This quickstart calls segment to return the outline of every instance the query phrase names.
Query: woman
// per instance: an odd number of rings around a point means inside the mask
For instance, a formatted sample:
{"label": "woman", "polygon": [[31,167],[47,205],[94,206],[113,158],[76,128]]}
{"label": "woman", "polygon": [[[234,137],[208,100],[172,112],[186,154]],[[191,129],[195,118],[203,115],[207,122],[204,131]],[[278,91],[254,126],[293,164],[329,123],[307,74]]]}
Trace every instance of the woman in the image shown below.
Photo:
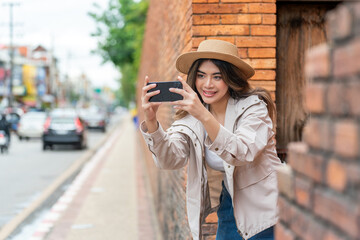
{"label": "woman", "polygon": [[149,98],[159,93],[159,91],[147,92],[157,84],[146,85],[150,79],[145,77],[145,85],[142,91],[142,107],[145,114],[145,119],[141,125],[141,130],[158,167],[165,169],[178,169],[188,164],[187,191],[187,213],[191,231],[194,239],[201,239],[201,225],[206,216],[211,212],[217,210],[218,220],[217,240],[232,239],[273,239],[273,227],[277,221],[277,198],[278,194],[276,174],[275,168],[281,164],[276,152],[274,139],[275,107],[268,92],[263,89],[252,90],[247,80],[254,74],[254,70],[238,57],[238,51],[236,46],[228,42],[217,40],[204,40],[199,46],[197,51],[183,54],[178,57],[176,64],[177,69],[182,73],[189,74],[186,81],[179,77],[184,89],[169,89],[173,92],[183,96],[183,100],[172,102],[177,111],[175,116],[176,120],[169,129],[165,132],[157,121],[156,114],[160,103],[149,102]]}

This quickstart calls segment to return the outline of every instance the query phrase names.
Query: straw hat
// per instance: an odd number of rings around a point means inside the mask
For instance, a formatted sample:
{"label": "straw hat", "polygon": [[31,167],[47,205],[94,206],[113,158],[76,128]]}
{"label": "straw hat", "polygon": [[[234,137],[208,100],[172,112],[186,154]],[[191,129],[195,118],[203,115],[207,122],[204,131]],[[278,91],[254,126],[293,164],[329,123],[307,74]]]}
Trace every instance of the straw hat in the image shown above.
{"label": "straw hat", "polygon": [[220,40],[203,40],[200,44],[197,51],[185,53],[179,56],[176,61],[176,67],[178,71],[187,74],[190,68],[195,61],[199,59],[216,59],[220,60],[225,61],[232,64],[241,70],[247,79],[253,76],[255,72],[253,68],[242,60],[240,58],[238,55],[238,50],[236,46],[228,42]]}

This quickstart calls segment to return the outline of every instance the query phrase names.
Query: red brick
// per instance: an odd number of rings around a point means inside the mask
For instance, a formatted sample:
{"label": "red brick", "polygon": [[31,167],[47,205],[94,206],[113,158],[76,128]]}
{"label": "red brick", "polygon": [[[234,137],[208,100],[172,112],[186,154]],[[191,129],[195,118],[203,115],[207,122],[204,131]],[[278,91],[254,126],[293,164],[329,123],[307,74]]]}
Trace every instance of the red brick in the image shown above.
{"label": "red brick", "polygon": [[217,14],[218,13],[247,13],[248,11],[248,4],[193,4],[192,6],[193,14],[199,14],[206,13],[208,14],[213,13]]}
{"label": "red brick", "polygon": [[295,240],[295,235],[288,229],[283,225],[281,224],[277,224],[275,227],[275,239],[282,240]]}
{"label": "red brick", "polygon": [[321,83],[315,83],[308,85],[305,90],[305,105],[307,110],[313,113],[321,113],[325,112],[325,85]]}
{"label": "red brick", "polygon": [[250,3],[249,6],[249,13],[276,13],[276,4],[274,3]]}
{"label": "red brick", "polygon": [[291,224],[291,230],[297,234],[295,235],[301,236],[301,239],[308,240],[317,240],[322,239],[325,234],[325,228],[314,218],[308,213],[295,207],[294,210],[293,218]]}
{"label": "red brick", "polygon": [[333,39],[339,39],[344,38],[350,35],[351,34],[352,26],[352,15],[349,10],[345,5],[340,5],[336,10],[329,13],[327,17],[328,24],[327,28],[329,33],[329,36]]}
{"label": "red brick", "polygon": [[207,236],[203,237],[203,240],[216,240],[216,236],[215,235],[213,236]]}
{"label": "red brick", "polygon": [[255,71],[255,75],[250,79],[253,80],[275,80],[276,72],[273,70],[264,70],[258,69],[256,70]]}
{"label": "red brick", "polygon": [[[216,39],[230,42],[234,44],[235,44],[235,37],[233,36],[207,36],[206,39]],[[240,53],[240,48],[239,51]]]}
{"label": "red brick", "polygon": [[258,3],[265,2],[276,2],[276,0],[221,0],[222,3],[235,3],[244,2],[246,3],[253,2],[251,3],[256,2],[260,2]]}
{"label": "red brick", "polygon": [[276,33],[276,26],[267,25],[269,26],[263,25],[252,25],[250,31],[251,35],[256,36],[274,36]]}
{"label": "red brick", "polygon": [[338,77],[342,77],[346,76],[353,75],[360,72],[360,37],[357,37],[357,38],[353,40],[344,46],[339,48],[334,49],[334,71],[334,76]]}
{"label": "red brick", "polygon": [[344,94],[345,90],[346,90],[344,85],[339,83],[333,83],[328,86],[328,89],[326,94],[326,98],[327,102],[326,105],[329,112],[333,115],[341,115],[346,113],[347,111],[347,106],[345,105],[346,101],[345,100],[348,94]]}
{"label": "red brick", "polygon": [[217,224],[202,224],[202,233],[205,235],[209,235],[216,234],[217,228]]}
{"label": "red brick", "polygon": [[296,176],[295,179],[295,190],[296,202],[300,205],[306,208],[310,209],[312,208],[313,188],[313,184],[310,180],[300,176]]}
{"label": "red brick", "polygon": [[262,87],[268,90],[269,91],[275,91],[276,85],[275,81],[261,81],[257,80],[255,81],[249,80],[250,85],[253,87]]}
{"label": "red brick", "polygon": [[229,35],[248,35],[249,33],[249,26],[245,25],[214,25],[208,26],[198,25],[193,27],[193,36],[208,36]]}
{"label": "red brick", "polygon": [[249,64],[255,69],[275,69],[276,67],[276,59],[274,58],[271,58],[267,59],[242,59]]}
{"label": "red brick", "polygon": [[210,214],[206,217],[205,222],[208,223],[217,223],[218,219],[217,214],[218,213],[214,212]]}
{"label": "red brick", "polygon": [[223,24],[260,24],[261,22],[262,16],[259,14],[238,14],[234,15],[232,14],[229,14],[225,15],[221,15],[220,17],[222,25]]}
{"label": "red brick", "polygon": [[274,14],[263,14],[262,17],[262,23],[265,24],[274,24],[275,26],[276,22],[276,15]]}
{"label": "red brick", "polygon": [[328,45],[326,43],[313,47],[307,51],[305,59],[306,66],[305,64],[305,70],[306,76],[310,78],[321,77],[328,77],[330,72],[330,64],[329,53],[329,49]]}
{"label": "red brick", "polygon": [[304,129],[303,134],[303,140],[313,148],[318,149],[327,150],[331,151],[333,145],[331,132],[332,130],[332,124],[328,119],[324,119],[312,117],[307,123]]}
{"label": "red brick", "polygon": [[275,58],[276,56],[276,49],[274,48],[249,48],[248,50],[250,59],[251,58]]}
{"label": "red brick", "polygon": [[200,25],[215,24],[219,24],[220,22],[220,16],[216,15],[194,15],[193,18],[193,24],[196,25]]}
{"label": "red brick", "polygon": [[337,196],[328,192],[321,190],[315,190],[314,201],[314,210],[315,214],[316,214],[344,231],[354,238],[360,238],[360,229],[358,225],[359,221],[360,213],[359,209],[360,205],[356,202],[343,197]]}
{"label": "red brick", "polygon": [[246,47],[276,47],[276,38],[274,37],[236,37],[236,44],[237,46]]}
{"label": "red brick", "polygon": [[198,47],[200,43],[206,39],[205,37],[193,37],[192,39],[193,43],[193,47],[196,48]]}
{"label": "red brick", "polygon": [[323,240],[345,240],[346,238],[347,237],[343,235],[341,236],[333,230],[332,229],[328,229],[327,232],[326,232]]}
{"label": "red brick", "polygon": [[248,49],[246,48],[239,48],[238,51],[239,56],[241,59],[245,59],[248,58]]}
{"label": "red brick", "polygon": [[344,191],[345,188],[347,184],[347,173],[346,168],[342,163],[335,159],[331,159],[328,163],[326,170],[326,176],[327,184],[334,189],[341,192]]}
{"label": "red brick", "polygon": [[350,114],[357,116],[360,116],[360,103],[359,105],[360,99],[360,82],[359,78],[358,81],[349,83],[344,94],[343,92],[339,97],[343,96],[346,100],[346,102],[348,105]]}
{"label": "red brick", "polygon": [[289,164],[293,169],[293,170],[302,174],[309,177],[316,182],[321,183],[323,178],[323,167],[324,159],[322,155],[318,154],[317,155],[313,154],[308,154],[308,148],[306,144],[302,143],[290,143],[288,146],[289,150],[287,159]]}
{"label": "red brick", "polygon": [[348,119],[350,120],[342,120],[336,123],[335,125],[335,129],[334,142],[335,152],[341,156],[352,158],[358,157],[359,155],[359,138],[358,131],[359,129],[357,124],[355,121]]}
{"label": "red brick", "polygon": [[350,163],[346,163],[345,167],[346,169],[346,176],[348,180],[349,185],[358,186],[360,186],[360,165],[356,162],[352,162]]}
{"label": "red brick", "polygon": [[280,222],[285,224],[289,226],[291,224],[293,217],[293,211],[291,205],[288,200],[281,195],[280,196],[278,199],[279,215]]}

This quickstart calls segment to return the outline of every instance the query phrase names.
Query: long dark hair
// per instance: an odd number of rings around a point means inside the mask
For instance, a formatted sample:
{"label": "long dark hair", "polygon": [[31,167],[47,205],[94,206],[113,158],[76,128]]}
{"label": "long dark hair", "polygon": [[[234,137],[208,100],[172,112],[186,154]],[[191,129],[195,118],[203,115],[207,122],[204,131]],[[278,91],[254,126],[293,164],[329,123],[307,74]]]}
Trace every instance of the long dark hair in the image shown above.
{"label": "long dark hair", "polygon": [[[196,92],[200,99],[202,103],[204,103],[201,97],[196,88],[195,84],[197,76],[198,69],[204,61],[210,61],[216,65],[219,69],[223,80],[228,86],[228,91],[231,98],[238,99],[246,97],[253,95],[258,95],[260,99],[264,101],[267,105],[268,112],[271,119],[273,123],[273,129],[276,129],[276,110],[275,105],[271,97],[270,92],[263,88],[252,88],[243,74],[240,69],[229,63],[221,60],[213,59],[197,59],[192,65],[188,73],[187,82],[192,89]],[[175,114],[174,118],[177,120],[183,118],[189,113],[183,110],[178,110]]]}

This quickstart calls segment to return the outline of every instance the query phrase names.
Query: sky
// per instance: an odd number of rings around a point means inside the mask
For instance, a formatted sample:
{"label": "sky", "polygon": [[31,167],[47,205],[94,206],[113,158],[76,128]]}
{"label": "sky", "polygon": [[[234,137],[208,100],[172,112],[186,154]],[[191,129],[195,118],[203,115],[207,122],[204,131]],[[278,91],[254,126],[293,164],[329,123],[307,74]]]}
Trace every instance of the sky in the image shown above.
{"label": "sky", "polygon": [[96,49],[97,43],[97,39],[89,35],[96,30],[96,22],[86,14],[89,12],[99,12],[93,5],[95,1],[102,9],[106,9],[109,0],[16,0],[0,0],[0,44],[9,44],[9,6],[5,4],[11,2],[19,4],[13,8],[14,34],[14,44],[33,46],[41,45],[48,49],[53,49],[55,54],[59,61],[59,67],[61,75],[67,74],[73,78],[85,73],[95,87],[107,86],[116,89],[118,85],[119,72],[115,68],[112,63],[107,63],[102,65],[102,58],[98,55],[91,54],[91,50]]}

